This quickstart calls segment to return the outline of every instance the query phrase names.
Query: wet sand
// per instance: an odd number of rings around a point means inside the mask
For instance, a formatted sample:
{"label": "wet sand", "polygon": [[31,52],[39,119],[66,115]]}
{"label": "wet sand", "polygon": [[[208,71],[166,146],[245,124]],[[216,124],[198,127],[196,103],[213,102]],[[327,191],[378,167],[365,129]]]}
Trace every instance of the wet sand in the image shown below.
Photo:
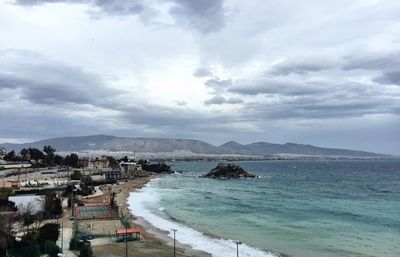
{"label": "wet sand", "polygon": [[[129,214],[132,226],[141,229],[143,240],[136,242],[128,242],[128,256],[131,255],[137,257],[174,256],[173,243],[173,239],[167,236],[167,233],[152,226],[140,217],[135,217],[128,208],[127,202],[129,195],[129,193],[141,188],[147,184],[151,179],[151,177],[147,177],[128,181],[117,185],[112,185],[111,187],[103,189],[105,191],[105,195],[108,195],[110,190],[117,193],[115,199],[119,207],[124,213]],[[125,243],[115,243],[93,246],[93,250],[94,256],[99,257],[108,256],[108,252],[112,256],[125,256]],[[209,257],[212,255],[202,252],[194,250],[187,246],[176,243],[176,256],[181,257],[185,256],[202,257]]]}

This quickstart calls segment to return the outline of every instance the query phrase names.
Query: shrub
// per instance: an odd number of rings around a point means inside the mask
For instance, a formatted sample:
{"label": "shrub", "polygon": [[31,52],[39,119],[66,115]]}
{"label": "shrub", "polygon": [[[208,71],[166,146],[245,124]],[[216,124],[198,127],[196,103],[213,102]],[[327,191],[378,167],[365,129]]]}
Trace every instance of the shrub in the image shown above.
{"label": "shrub", "polygon": [[51,241],[55,242],[58,240],[60,232],[59,231],[59,225],[54,223],[48,223],[39,228],[39,235],[38,239],[41,241]]}
{"label": "shrub", "polygon": [[70,241],[69,245],[69,249],[72,251],[73,250],[80,250],[81,246],[82,243],[76,238],[72,238]]}
{"label": "shrub", "polygon": [[57,257],[58,254],[61,253],[61,249],[60,248],[55,242],[51,241],[45,241],[45,243],[43,245],[44,249],[41,249],[43,254],[48,254],[48,256],[53,257]]}
{"label": "shrub", "polygon": [[91,257],[93,256],[93,252],[90,245],[88,244],[83,243],[82,248],[80,251],[79,257]]}

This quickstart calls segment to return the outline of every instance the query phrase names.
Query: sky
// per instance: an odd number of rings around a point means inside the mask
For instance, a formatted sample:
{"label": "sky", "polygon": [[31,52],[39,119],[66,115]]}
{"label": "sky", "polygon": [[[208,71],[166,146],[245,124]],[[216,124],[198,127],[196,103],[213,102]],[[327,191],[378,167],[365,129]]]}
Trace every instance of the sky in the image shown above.
{"label": "sky", "polygon": [[260,142],[283,143],[290,142],[369,151],[400,155],[400,0],[341,0],[331,1],[309,0],[235,0],[4,0],[0,0],[0,142],[25,142],[52,137],[103,134],[119,136],[184,138],[197,139],[216,145],[232,140],[242,143]]}

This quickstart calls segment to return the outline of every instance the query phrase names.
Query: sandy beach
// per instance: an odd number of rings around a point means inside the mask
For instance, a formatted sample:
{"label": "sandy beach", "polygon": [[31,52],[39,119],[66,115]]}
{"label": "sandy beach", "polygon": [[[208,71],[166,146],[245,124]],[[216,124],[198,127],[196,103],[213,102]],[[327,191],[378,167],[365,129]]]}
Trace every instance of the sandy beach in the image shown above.
{"label": "sandy beach", "polygon": [[[106,190],[110,190],[117,193],[115,199],[118,205],[123,212],[129,214],[132,226],[141,230],[143,240],[136,242],[129,242],[128,247],[128,253],[132,253],[132,256],[139,257],[174,256],[173,247],[173,239],[170,238],[165,231],[162,231],[152,226],[143,219],[132,214],[128,207],[128,202],[129,193],[139,189],[146,185],[153,177],[147,177],[128,181],[117,185],[113,185],[105,189],[105,195],[109,194]],[[105,244],[93,245],[94,256],[99,257],[108,256],[107,252],[111,254],[110,256],[125,256],[125,243],[118,243],[116,244]],[[176,256],[180,257],[187,256],[205,257],[210,255],[206,253],[193,250],[188,246],[176,243]]]}

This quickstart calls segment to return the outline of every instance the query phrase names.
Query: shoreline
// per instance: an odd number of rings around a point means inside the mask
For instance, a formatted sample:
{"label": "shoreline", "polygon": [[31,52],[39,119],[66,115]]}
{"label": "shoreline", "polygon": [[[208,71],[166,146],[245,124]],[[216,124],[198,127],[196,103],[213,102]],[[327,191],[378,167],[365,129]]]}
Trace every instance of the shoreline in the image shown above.
{"label": "shoreline", "polygon": [[[168,232],[158,229],[160,228],[155,227],[145,220],[144,218],[136,216],[130,211],[128,201],[129,196],[131,192],[134,192],[142,188],[148,184],[153,179],[157,178],[157,176],[149,176],[151,177],[140,178],[133,180],[129,180],[125,182],[118,185],[112,185],[112,191],[117,193],[115,199],[115,200],[119,207],[124,213],[128,214],[132,227],[139,228],[141,231],[142,238],[149,244],[149,248],[159,249],[166,252],[173,252],[173,239],[168,236]],[[192,249],[191,246],[182,244],[176,241],[176,256],[211,257],[211,254],[204,252]],[[149,254],[148,256],[154,256]]]}

